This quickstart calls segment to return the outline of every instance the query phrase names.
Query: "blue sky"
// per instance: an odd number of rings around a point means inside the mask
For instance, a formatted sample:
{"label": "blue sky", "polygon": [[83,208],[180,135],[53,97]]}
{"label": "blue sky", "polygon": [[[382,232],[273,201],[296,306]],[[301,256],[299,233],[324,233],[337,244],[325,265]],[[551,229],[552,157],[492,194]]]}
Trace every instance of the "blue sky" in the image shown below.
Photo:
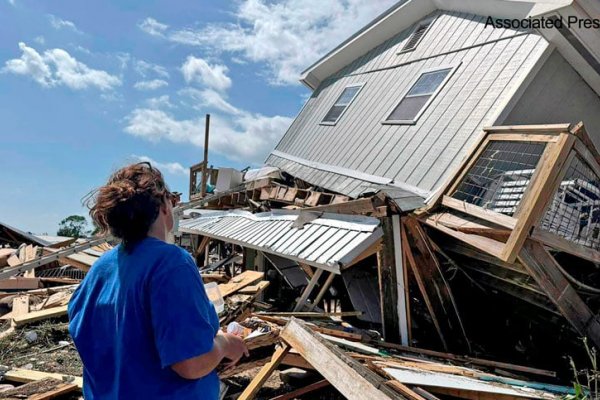
{"label": "blue sky", "polygon": [[187,194],[188,167],[202,159],[204,115],[211,112],[212,119],[209,162],[214,165],[241,168],[260,165],[290,124],[310,92],[297,82],[301,71],[360,27],[393,4],[394,0],[286,0],[192,1],[0,0],[0,185],[3,195],[0,204],[0,221],[31,232],[54,234],[61,219],[72,214],[87,215],[80,201],[90,190],[102,184],[114,170],[130,162],[149,159],[161,168],[171,188]]}

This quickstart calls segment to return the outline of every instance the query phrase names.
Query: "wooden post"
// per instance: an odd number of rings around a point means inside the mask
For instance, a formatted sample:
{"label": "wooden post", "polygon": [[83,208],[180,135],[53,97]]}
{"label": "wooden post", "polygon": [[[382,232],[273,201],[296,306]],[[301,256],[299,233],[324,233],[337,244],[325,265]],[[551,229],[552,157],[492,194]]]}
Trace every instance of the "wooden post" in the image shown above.
{"label": "wooden post", "polygon": [[323,272],[323,270],[317,267],[316,271],[312,277],[297,303],[293,311],[301,311],[312,292],[318,281]]}
{"label": "wooden post", "polygon": [[386,341],[396,343],[400,342],[400,329],[399,312],[403,311],[398,309],[398,287],[396,257],[394,253],[394,242],[392,222],[392,217],[381,217],[383,234],[383,244],[382,249],[377,253],[378,271],[379,291],[383,336]]}
{"label": "wooden post", "polygon": [[438,261],[432,249],[427,235],[416,219],[412,218],[404,218],[402,229],[403,240],[406,244],[404,249],[419,287],[443,346],[445,350],[452,350],[462,352],[470,352],[471,348],[450,288],[442,272]]}
{"label": "wooden post", "polygon": [[308,311],[313,311],[314,309],[322,299],[332,283],[334,279],[336,274],[332,272],[330,272],[325,282],[322,286],[317,296],[308,308]]}
{"label": "wooden post", "polygon": [[392,215],[392,228],[394,247],[395,264],[397,285],[397,296],[398,300],[397,305],[397,311],[399,323],[400,335],[400,341],[402,345],[409,345],[409,332],[408,321],[410,317],[410,311],[408,291],[408,283],[406,277],[406,270],[407,266],[404,263],[404,258],[402,250],[401,234],[400,229],[400,215]]}
{"label": "wooden post", "polygon": [[208,170],[208,156],[209,134],[210,118],[210,114],[206,114],[205,131],[204,154],[202,170],[202,178],[201,195],[202,199],[206,195]]}

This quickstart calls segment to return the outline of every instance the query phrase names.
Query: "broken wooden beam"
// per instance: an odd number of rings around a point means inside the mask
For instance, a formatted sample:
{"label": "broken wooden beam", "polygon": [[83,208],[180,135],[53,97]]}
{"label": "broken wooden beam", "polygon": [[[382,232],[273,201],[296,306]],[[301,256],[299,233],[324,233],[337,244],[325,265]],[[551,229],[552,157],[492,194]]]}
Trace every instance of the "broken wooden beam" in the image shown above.
{"label": "broken wooden beam", "polygon": [[379,295],[383,335],[386,341],[393,342],[400,342],[400,321],[399,312],[406,312],[406,310],[398,310],[398,296],[404,296],[404,293],[398,294],[398,279],[396,267],[396,259],[394,241],[394,234],[391,217],[382,217],[381,222],[383,233],[383,244],[381,249],[377,254],[377,264],[379,291]]}
{"label": "broken wooden beam", "polygon": [[402,223],[403,247],[410,265],[433,321],[445,351],[449,349],[462,353],[472,351],[450,288],[442,272],[441,268],[432,248],[427,235],[416,219],[412,218],[403,218]]}
{"label": "broken wooden beam", "polygon": [[294,349],[320,373],[334,387],[349,400],[367,399],[371,400],[388,399],[405,399],[386,385],[383,378],[365,367],[357,361],[348,356],[336,346],[329,343],[305,325],[302,321],[292,318],[279,335],[282,340]]}
{"label": "broken wooden beam", "polygon": [[561,313],[578,333],[589,337],[596,346],[600,346],[600,321],[597,315],[593,314],[586,304],[572,286],[560,270],[557,262],[551,254],[539,243],[527,238],[522,248],[518,258],[520,262],[557,307]]}
{"label": "broken wooden beam", "polygon": [[262,386],[279,365],[291,348],[287,345],[277,348],[269,363],[265,364],[256,376],[244,390],[237,400],[250,400],[254,398]]}

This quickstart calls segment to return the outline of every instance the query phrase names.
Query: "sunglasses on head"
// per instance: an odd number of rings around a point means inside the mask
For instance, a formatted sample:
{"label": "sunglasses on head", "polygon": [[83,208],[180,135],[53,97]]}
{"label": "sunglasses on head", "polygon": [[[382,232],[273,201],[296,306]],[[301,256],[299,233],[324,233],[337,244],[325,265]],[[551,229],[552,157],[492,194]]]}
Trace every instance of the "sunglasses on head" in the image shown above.
{"label": "sunglasses on head", "polygon": [[164,194],[171,203],[173,207],[177,206],[180,202],[180,199],[181,193],[177,192],[172,192],[168,191]]}

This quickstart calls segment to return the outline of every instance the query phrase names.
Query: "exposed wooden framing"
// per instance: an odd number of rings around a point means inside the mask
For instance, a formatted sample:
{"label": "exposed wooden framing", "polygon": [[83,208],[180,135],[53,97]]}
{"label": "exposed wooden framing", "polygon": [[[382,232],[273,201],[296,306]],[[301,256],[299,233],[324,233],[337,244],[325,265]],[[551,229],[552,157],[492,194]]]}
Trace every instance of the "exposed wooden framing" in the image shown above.
{"label": "exposed wooden framing", "polygon": [[515,218],[476,206],[469,203],[458,200],[444,194],[442,201],[443,205],[454,209],[483,219],[507,228],[512,229],[516,226],[517,222]]}
{"label": "exposed wooden framing", "polygon": [[600,252],[597,251],[571,241],[552,233],[539,228],[534,228],[531,234],[531,238],[555,249],[569,253],[590,261],[596,263],[600,263]]}
{"label": "exposed wooden framing", "polygon": [[489,254],[499,258],[502,253],[504,243],[482,236],[465,233],[448,228],[444,225],[438,224],[433,220],[427,219],[424,222],[428,225],[455,238],[460,240]]}
{"label": "exposed wooden framing", "polygon": [[450,189],[456,185],[456,182],[459,182],[484,150],[487,143],[485,135],[482,138],[481,142],[473,144],[470,150],[467,154],[471,154],[471,156],[465,157],[454,176],[450,176],[436,192],[428,202],[427,206],[424,211],[430,211],[441,203],[443,196],[447,193],[451,193]]}
{"label": "exposed wooden framing", "polygon": [[294,349],[307,361],[344,396],[350,400],[356,400],[405,399],[386,385],[383,378],[368,369],[336,347],[310,330],[303,322],[293,318],[280,333],[281,339]]}
{"label": "exposed wooden framing", "polygon": [[530,239],[527,239],[519,255],[519,260],[538,284],[546,293],[555,304],[562,314],[571,324],[579,334],[587,335],[593,341],[596,346],[600,346],[600,322],[597,315],[594,315],[570,284],[557,265],[557,262],[552,255],[545,250],[541,244]]}
{"label": "exposed wooden framing", "polygon": [[509,134],[489,134],[488,137],[490,141],[513,141],[544,142],[555,142],[558,140],[558,136],[554,135],[535,134],[523,133],[515,134],[511,133]]}
{"label": "exposed wooden framing", "polygon": [[324,270],[319,268],[317,268],[311,279],[306,287],[297,303],[294,308],[294,311],[301,311],[305,305],[307,301],[318,281]]}
{"label": "exposed wooden framing", "polygon": [[371,197],[358,199],[345,202],[336,202],[331,204],[305,208],[308,211],[319,211],[336,213],[341,214],[357,214],[361,215],[368,214],[377,213],[377,208],[385,205],[385,196],[378,194]]}
{"label": "exposed wooden framing", "polygon": [[197,260],[201,257],[208,247],[209,244],[211,240],[212,239],[208,236],[202,236],[201,242],[200,243],[197,247],[195,256]]}
{"label": "exposed wooden framing", "polygon": [[521,133],[532,134],[540,134],[559,133],[568,131],[571,125],[572,124],[566,123],[560,124],[545,124],[529,125],[495,126],[484,127],[483,130],[488,133],[508,133],[517,134]]}
{"label": "exposed wooden framing", "polygon": [[380,219],[383,232],[383,245],[377,256],[379,292],[383,336],[386,341],[396,342],[400,342],[400,325],[399,312],[405,312],[398,309],[398,284],[394,243],[394,232],[391,217],[385,217]]}
{"label": "exposed wooden framing", "polygon": [[575,140],[575,136],[565,133],[561,133],[558,141],[553,145],[547,147],[542,156],[530,183],[520,203],[517,212],[518,221],[511,234],[507,242],[500,258],[505,261],[511,263],[515,261],[517,257],[521,247],[529,234],[532,227],[541,217],[547,203],[552,200],[552,195],[560,183],[558,178],[565,163],[568,155]]}
{"label": "exposed wooden framing", "polygon": [[[487,133],[471,156],[467,159],[459,171],[438,195],[442,204],[450,208],[499,225],[512,230],[507,238],[507,231],[497,230],[462,228],[434,221],[429,216],[424,216],[428,224],[454,237],[509,263],[513,263],[518,256],[520,249],[527,237],[532,237],[541,242],[555,248],[595,262],[600,261],[600,252],[569,241],[555,234],[536,228],[550,204],[571,161],[576,153],[593,169],[596,174],[600,175],[600,155],[587,135],[583,124],[579,123],[572,130],[568,130],[569,124],[496,127],[486,128]],[[483,150],[490,142],[499,140],[514,141],[539,141],[548,143],[513,217],[509,217],[465,202],[458,201],[450,196],[480,155]],[[482,235],[492,240],[483,240]]]}
{"label": "exposed wooden framing", "polygon": [[326,280],[322,286],[321,287],[318,293],[313,302],[309,305],[308,310],[309,311],[313,311],[315,307],[319,304],[322,299],[332,283],[336,275],[335,273],[331,272],[329,272],[329,274]]}
{"label": "exposed wooden framing", "polygon": [[262,368],[238,398],[238,400],[250,400],[254,398],[262,386],[275,370],[290,350],[289,345],[284,345],[284,346],[277,348],[269,363],[265,364]]}
{"label": "exposed wooden framing", "polygon": [[405,251],[409,260],[419,287],[435,325],[441,341],[445,349],[451,348],[463,352],[470,352],[470,345],[463,327],[451,290],[442,273],[441,268],[429,242],[428,236],[415,218],[404,218],[403,223],[403,239],[407,245]]}
{"label": "exposed wooden framing", "polygon": [[305,264],[300,262],[299,264],[298,262],[299,267],[304,271],[309,278],[312,278],[314,274],[313,267],[309,266],[311,265]]}

